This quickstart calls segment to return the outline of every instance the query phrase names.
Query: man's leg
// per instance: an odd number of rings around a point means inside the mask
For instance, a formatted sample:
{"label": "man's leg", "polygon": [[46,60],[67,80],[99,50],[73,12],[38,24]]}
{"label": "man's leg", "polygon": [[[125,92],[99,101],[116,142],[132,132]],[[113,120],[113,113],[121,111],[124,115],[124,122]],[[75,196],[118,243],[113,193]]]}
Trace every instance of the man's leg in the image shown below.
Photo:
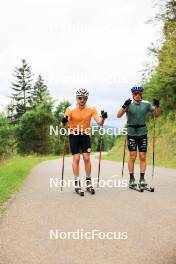
{"label": "man's leg", "polygon": [[90,155],[91,147],[90,138],[89,136],[84,134],[82,137],[81,147],[83,155],[83,158],[85,166],[86,178],[86,186],[91,185],[91,166]]}
{"label": "man's leg", "polygon": [[130,151],[129,154],[128,168],[130,176],[130,180],[134,179],[134,165],[137,155],[137,151]]}
{"label": "man's leg", "polygon": [[87,185],[91,184],[91,164],[90,157],[90,153],[83,153],[83,158],[85,166],[86,178]]}
{"label": "man's leg", "polygon": [[144,180],[144,177],[146,169],[146,152],[139,152],[140,164],[140,180]]}
{"label": "man's leg", "polygon": [[134,182],[135,181],[134,174],[134,165],[137,155],[137,139],[134,137],[128,135],[127,139],[128,141],[129,158],[128,164],[128,168],[130,176],[130,182]]}
{"label": "man's leg", "polygon": [[75,186],[79,186],[79,180],[80,182],[79,175],[79,165],[80,157],[80,153],[76,154],[74,154],[73,157],[73,163],[72,165],[73,171],[75,182]]}
{"label": "man's leg", "polygon": [[69,137],[70,144],[70,148],[73,156],[73,161],[72,165],[74,177],[75,185],[75,187],[80,185],[79,172],[79,163],[80,159],[79,140],[79,136],[75,135],[72,135],[72,133]]}
{"label": "man's leg", "polygon": [[144,181],[144,179],[146,168],[146,155],[148,142],[147,137],[147,135],[145,135],[141,137],[138,143],[139,152],[140,164],[140,181]]}
{"label": "man's leg", "polygon": [[85,166],[86,177],[90,177],[91,173],[91,164],[90,157],[90,153],[83,153],[83,158]]}

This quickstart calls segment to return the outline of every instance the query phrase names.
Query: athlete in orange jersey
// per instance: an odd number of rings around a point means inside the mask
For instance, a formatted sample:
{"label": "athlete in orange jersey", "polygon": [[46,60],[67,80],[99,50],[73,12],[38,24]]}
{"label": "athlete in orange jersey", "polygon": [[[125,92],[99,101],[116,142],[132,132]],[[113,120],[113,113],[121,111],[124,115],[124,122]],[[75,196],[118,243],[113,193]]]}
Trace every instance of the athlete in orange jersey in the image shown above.
{"label": "athlete in orange jersey", "polygon": [[69,140],[70,144],[70,148],[73,156],[73,172],[75,179],[75,188],[80,188],[79,170],[80,154],[82,152],[84,163],[85,164],[86,180],[87,186],[91,186],[91,166],[90,155],[91,149],[90,136],[86,133],[90,126],[92,116],[98,125],[103,125],[106,117],[107,119],[107,114],[105,111],[100,118],[95,107],[91,107],[87,105],[87,102],[89,94],[86,89],[80,88],[76,93],[76,104],[71,106],[66,109],[65,116],[62,120],[63,126],[68,122],[70,130]]}

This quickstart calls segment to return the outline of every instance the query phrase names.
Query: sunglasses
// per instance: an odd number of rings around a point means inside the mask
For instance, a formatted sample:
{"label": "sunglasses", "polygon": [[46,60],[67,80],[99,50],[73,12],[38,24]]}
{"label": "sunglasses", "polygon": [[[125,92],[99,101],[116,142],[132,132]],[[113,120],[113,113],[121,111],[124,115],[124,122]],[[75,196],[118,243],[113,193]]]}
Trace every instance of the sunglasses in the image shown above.
{"label": "sunglasses", "polygon": [[133,93],[134,96],[140,95],[141,97],[142,93],[138,92]]}
{"label": "sunglasses", "polygon": [[80,101],[83,100],[85,101],[89,98],[85,97],[77,97],[79,101],[80,99]]}

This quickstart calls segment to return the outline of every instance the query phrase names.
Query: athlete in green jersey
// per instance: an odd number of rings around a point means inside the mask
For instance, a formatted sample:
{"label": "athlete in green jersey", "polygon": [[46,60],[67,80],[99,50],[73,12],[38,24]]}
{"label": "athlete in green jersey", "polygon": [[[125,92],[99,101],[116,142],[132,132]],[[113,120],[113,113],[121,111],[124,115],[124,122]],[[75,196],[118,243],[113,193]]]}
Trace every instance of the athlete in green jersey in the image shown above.
{"label": "athlete in green jersey", "polygon": [[146,155],[148,142],[147,139],[147,133],[148,133],[146,125],[146,120],[149,113],[151,113],[156,116],[160,116],[160,108],[158,100],[154,99],[154,107],[150,102],[142,100],[142,94],[145,90],[141,87],[133,87],[131,90],[133,98],[133,103],[131,99],[126,100],[124,104],[121,109],[117,113],[117,117],[120,118],[126,113],[127,117],[127,137],[129,153],[129,159],[128,166],[130,177],[130,184],[135,184],[134,169],[134,165],[137,155],[137,147],[139,151],[140,165],[140,184],[145,184],[145,179],[144,179],[146,168]]}

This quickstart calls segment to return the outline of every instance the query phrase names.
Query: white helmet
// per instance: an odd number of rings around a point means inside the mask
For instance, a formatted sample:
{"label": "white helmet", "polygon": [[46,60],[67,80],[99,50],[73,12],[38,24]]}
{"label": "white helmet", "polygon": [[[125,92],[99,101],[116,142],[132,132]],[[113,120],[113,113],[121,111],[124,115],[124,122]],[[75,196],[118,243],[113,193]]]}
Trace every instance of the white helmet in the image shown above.
{"label": "white helmet", "polygon": [[84,97],[88,97],[89,96],[89,92],[84,88],[82,88],[78,90],[77,89],[76,96]]}

